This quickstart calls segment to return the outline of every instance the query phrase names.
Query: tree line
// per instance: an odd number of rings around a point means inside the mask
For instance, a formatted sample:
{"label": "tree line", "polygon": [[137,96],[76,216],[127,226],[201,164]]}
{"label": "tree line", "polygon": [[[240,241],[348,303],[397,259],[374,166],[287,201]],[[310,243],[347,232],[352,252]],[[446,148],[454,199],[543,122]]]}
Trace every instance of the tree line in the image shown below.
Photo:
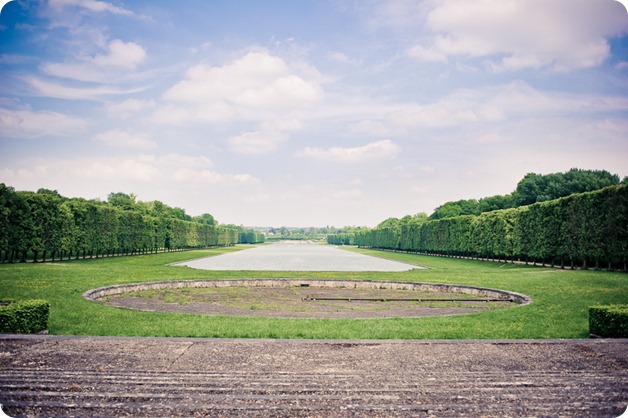
{"label": "tree line", "polygon": [[263,242],[263,235],[228,226],[217,225],[215,219],[209,214],[193,217],[187,215],[183,209],[171,207],[159,201],[147,202],[137,201],[135,196],[122,193],[111,193],[106,202],[76,198],[67,198],[52,190],[41,189],[36,192],[17,191],[0,182],[0,262],[26,261],[27,260],[42,261],[66,258],[79,258],[107,256],[117,254],[133,254],[232,245],[241,242],[254,243]]}
{"label": "tree line", "polygon": [[[520,180],[516,188],[511,194],[503,195],[497,195],[479,199],[470,199],[447,202],[436,208],[429,218],[433,220],[463,215],[475,215],[496,210],[513,208],[556,199],[574,194],[598,190],[606,187],[620,184],[619,176],[604,170],[585,170],[574,168],[564,173],[555,173],[545,174],[529,173]],[[628,184],[628,176],[621,183]]]}
{"label": "tree line", "polygon": [[[586,268],[591,266],[598,267],[627,269],[628,247],[628,184],[608,187],[594,192],[579,193],[553,200],[518,207],[487,212],[477,215],[465,215],[427,221],[423,215],[414,220],[408,219],[404,222],[390,222],[373,229],[360,231],[354,234],[353,243],[357,246],[453,256],[528,262]],[[347,238],[330,236],[327,242],[334,243]]]}

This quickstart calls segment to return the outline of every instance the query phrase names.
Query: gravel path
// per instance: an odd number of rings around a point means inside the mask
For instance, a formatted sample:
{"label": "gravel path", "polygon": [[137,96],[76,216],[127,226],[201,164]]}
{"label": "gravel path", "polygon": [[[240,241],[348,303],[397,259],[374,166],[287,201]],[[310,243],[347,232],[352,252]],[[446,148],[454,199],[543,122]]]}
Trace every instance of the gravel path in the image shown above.
{"label": "gravel path", "polygon": [[369,271],[392,272],[405,271],[424,267],[346,251],[332,246],[315,244],[308,242],[294,241],[286,241],[254,247],[250,249],[209,257],[172,264],[196,269],[209,270],[228,270],[245,271],[249,270],[262,271]]}
{"label": "gravel path", "polygon": [[628,340],[426,341],[389,341],[242,340],[27,336],[0,336],[0,402],[10,417],[65,416],[87,417],[154,416],[339,417],[461,417],[619,417],[628,406]]}

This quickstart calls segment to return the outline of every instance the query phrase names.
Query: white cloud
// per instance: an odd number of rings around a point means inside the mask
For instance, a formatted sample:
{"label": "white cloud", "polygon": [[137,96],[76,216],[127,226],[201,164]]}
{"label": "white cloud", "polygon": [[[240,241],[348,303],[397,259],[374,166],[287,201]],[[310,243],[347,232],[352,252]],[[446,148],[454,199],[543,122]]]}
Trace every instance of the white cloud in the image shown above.
{"label": "white cloud", "polygon": [[96,135],[94,139],[101,142],[110,147],[123,148],[148,149],[156,148],[157,144],[152,140],[151,140],[149,135],[145,133],[134,133],[118,129],[114,129]]}
{"label": "white cloud", "polygon": [[334,147],[326,149],[315,147],[307,147],[295,154],[299,157],[304,157],[327,161],[351,163],[357,163],[370,161],[395,157],[400,151],[400,147],[391,140],[380,140],[363,146],[343,148],[344,147]]}
{"label": "white cloud", "polygon": [[36,138],[44,136],[65,136],[70,135],[79,131],[86,127],[87,121],[81,118],[51,111],[12,110],[0,108],[0,136],[16,138]]}
{"label": "white cloud", "polygon": [[11,180],[11,184],[21,188],[23,182],[32,180],[61,185],[69,182],[78,185],[83,184],[90,190],[89,184],[106,186],[109,191],[123,187],[140,186],[149,189],[154,185],[173,190],[193,184],[236,185],[256,184],[260,181],[248,173],[224,174],[213,170],[211,160],[206,157],[175,154],[165,155],[142,155],[131,157],[79,157],[70,159],[54,158],[30,158],[12,162],[0,174],[0,181]]}
{"label": "white cloud", "polygon": [[154,107],[156,103],[152,100],[128,99],[118,103],[112,103],[105,106],[107,113],[113,116],[121,118],[127,118],[137,113]]}
{"label": "white cloud", "polygon": [[362,119],[349,124],[348,130],[352,133],[374,137],[391,136],[424,140],[427,134],[437,139],[443,135],[435,135],[434,129],[442,129],[458,127],[468,129],[476,127],[498,126],[501,124],[523,120],[546,119],[550,117],[567,117],[571,115],[610,112],[624,112],[628,110],[628,99],[622,96],[598,95],[584,95],[571,93],[538,90],[521,80],[510,83],[474,89],[461,89],[434,102],[425,104],[409,103],[372,104],[372,107],[365,106],[360,113],[355,114]]}
{"label": "white cloud", "polygon": [[279,145],[287,140],[288,136],[286,133],[277,131],[258,131],[254,132],[245,132],[230,138],[229,143],[234,152],[242,154],[266,154],[271,152],[278,148]]}
{"label": "white cloud", "polygon": [[[222,66],[213,66],[206,64],[198,64],[188,70],[184,79],[173,86],[163,95],[165,99],[178,105],[170,105],[173,114],[183,109],[186,116],[195,120],[215,122],[221,120],[227,121],[233,119],[264,120],[269,117],[275,117],[276,113],[303,109],[320,102],[323,97],[323,90],[316,80],[304,78],[297,69],[293,69],[282,59],[264,50],[247,52],[244,56]],[[308,70],[307,74],[312,75],[314,71]],[[297,68],[304,68],[301,64]]]}
{"label": "white cloud", "polygon": [[448,56],[445,52],[441,51],[436,48],[428,48],[418,44],[409,49],[408,52],[409,56],[416,58],[423,61],[442,62],[446,62]]}
{"label": "white cloud", "polygon": [[335,62],[342,64],[353,64],[351,65],[359,64],[356,60],[349,58],[345,53],[338,51],[333,51],[328,54],[329,59]]}
{"label": "white cloud", "polygon": [[146,56],[146,52],[141,45],[131,42],[126,43],[119,39],[115,39],[108,44],[108,50],[106,54],[96,56],[93,60],[93,63],[98,66],[108,66],[130,70],[135,68],[145,60]]}
{"label": "white cloud", "polygon": [[237,153],[244,154],[267,154],[277,149],[281,144],[289,139],[290,133],[302,129],[301,123],[296,118],[285,118],[283,119],[278,119],[272,122],[265,122],[260,125],[256,131],[245,132],[232,137],[228,141],[232,150]]}
{"label": "white cloud", "polygon": [[73,6],[77,6],[90,11],[95,12],[107,12],[115,14],[124,15],[130,15],[134,14],[130,11],[121,7],[115,6],[107,2],[96,0],[50,0],[49,2],[52,7]]}
{"label": "white cloud", "polygon": [[47,75],[55,77],[87,82],[102,82],[105,77],[103,71],[93,66],[92,64],[84,62],[65,62],[61,63],[57,62],[49,62],[42,64],[41,69]]}
{"label": "white cloud", "polygon": [[332,193],[332,197],[336,199],[343,199],[352,200],[363,197],[364,196],[364,192],[360,189],[347,189],[345,190],[339,190]]}
{"label": "white cloud", "polygon": [[92,165],[83,165],[76,168],[77,173],[87,179],[102,181],[103,180],[119,180],[147,182],[158,180],[162,177],[161,170],[149,160],[143,158],[135,159],[132,158],[119,160],[115,159],[94,161]]}
{"label": "white cloud", "polygon": [[55,77],[87,82],[108,83],[123,80],[126,74],[123,70],[133,70],[144,61],[147,55],[145,50],[141,45],[131,42],[126,43],[118,39],[108,42],[106,48],[106,52],[92,57],[78,56],[73,62],[47,62],[42,64],[41,69],[46,74]]}
{"label": "white cloud", "polygon": [[180,183],[193,184],[213,184],[215,185],[254,184],[260,183],[258,179],[248,174],[222,174],[212,170],[196,170],[184,168],[180,168],[173,173],[173,179]]}
{"label": "white cloud", "polygon": [[123,95],[137,93],[145,89],[142,87],[137,87],[130,89],[119,88],[102,85],[94,87],[72,87],[53,82],[46,81],[36,77],[29,76],[22,79],[34,89],[33,94],[45,97],[59,98],[73,100],[96,100],[100,99],[104,96],[117,95]]}
{"label": "white cloud", "polygon": [[609,55],[610,47],[606,38],[624,33],[628,30],[628,18],[625,13],[617,13],[622,6],[611,0],[598,1],[584,0],[445,0],[440,2],[433,2],[434,8],[427,16],[426,25],[434,33],[430,40],[416,45],[409,50],[410,56],[429,61],[444,61],[451,56],[485,57],[492,59],[491,66],[493,70],[517,70],[525,68],[549,68],[562,71],[599,66]]}

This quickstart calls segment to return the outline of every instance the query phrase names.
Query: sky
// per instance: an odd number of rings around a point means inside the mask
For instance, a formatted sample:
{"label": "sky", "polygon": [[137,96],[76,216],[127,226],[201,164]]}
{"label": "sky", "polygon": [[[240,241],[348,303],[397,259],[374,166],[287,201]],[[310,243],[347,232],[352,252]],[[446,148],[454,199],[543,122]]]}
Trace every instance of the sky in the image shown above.
{"label": "sky", "polygon": [[64,196],[106,200],[110,192],[134,193],[142,201],[158,200],[194,216],[210,212],[220,223],[250,226],[374,226],[387,218],[428,213],[445,202],[511,193],[524,174],[564,172],[572,168],[606,170],[623,178],[628,175],[628,14],[624,5],[614,0],[170,0],[16,0],[5,3],[0,16],[0,181],[18,190],[55,189]]}

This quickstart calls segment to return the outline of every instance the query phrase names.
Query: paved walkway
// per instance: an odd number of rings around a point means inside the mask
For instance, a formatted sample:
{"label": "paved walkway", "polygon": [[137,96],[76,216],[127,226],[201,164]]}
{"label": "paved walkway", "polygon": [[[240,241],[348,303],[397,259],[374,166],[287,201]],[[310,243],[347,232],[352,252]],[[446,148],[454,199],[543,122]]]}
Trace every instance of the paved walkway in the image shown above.
{"label": "paved walkway", "polygon": [[0,335],[0,402],[10,417],[39,416],[115,417],[124,416],[155,417],[223,416],[270,417],[282,416],[297,417],[411,416],[426,417],[619,417],[628,406],[628,340],[425,341],[245,340],[24,336]]}
{"label": "paved walkway", "polygon": [[299,241],[286,241],[266,245],[253,247],[245,250],[177,263],[172,265],[184,265],[195,269],[210,270],[230,270],[241,271],[245,270],[266,271],[366,271],[389,272],[407,271],[421,266],[404,263],[347,251],[331,246]]}

